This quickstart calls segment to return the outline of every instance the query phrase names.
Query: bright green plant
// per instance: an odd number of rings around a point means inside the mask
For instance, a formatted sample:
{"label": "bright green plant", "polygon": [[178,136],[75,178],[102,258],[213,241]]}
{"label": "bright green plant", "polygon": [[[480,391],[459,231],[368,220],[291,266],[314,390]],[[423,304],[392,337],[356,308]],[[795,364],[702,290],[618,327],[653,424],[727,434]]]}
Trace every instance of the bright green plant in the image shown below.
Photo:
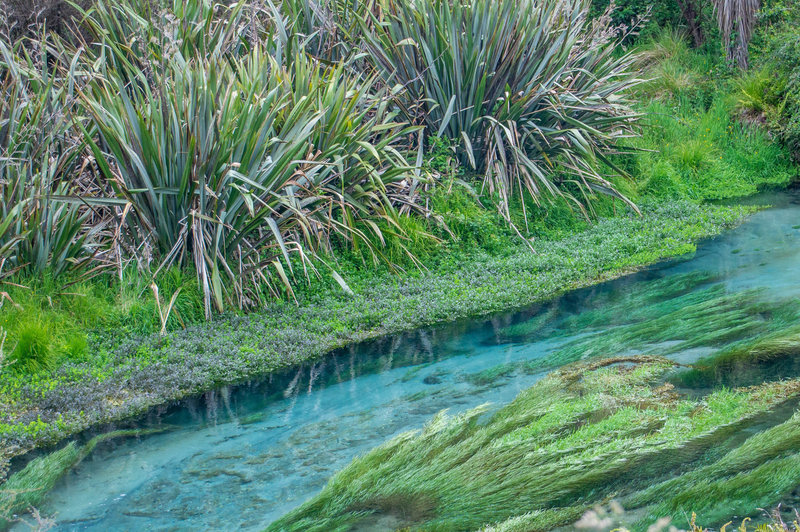
{"label": "bright green plant", "polygon": [[14,371],[22,373],[34,373],[38,371],[51,369],[55,363],[55,355],[52,345],[52,333],[44,323],[37,320],[31,320],[21,325],[16,332],[15,345],[10,355],[9,360]]}
{"label": "bright green plant", "polygon": [[[441,136],[460,142],[459,158],[484,175],[484,184],[496,198],[501,213],[510,221],[509,207],[512,196],[527,193],[537,202],[544,196],[566,194],[577,203],[597,191],[622,197],[597,169],[600,162],[611,164],[607,156],[619,138],[630,135],[634,115],[626,108],[625,91],[637,83],[631,73],[634,56],[628,53],[615,58],[607,24],[587,24],[588,1],[548,2],[506,0],[498,2],[451,2],[443,0],[417,0],[409,2],[384,1],[380,7],[385,20],[366,33],[369,57],[386,84],[399,87],[398,103],[409,120],[424,124],[429,134]],[[578,197],[568,192],[564,185],[569,182],[578,184]]]}
{"label": "bright green plant", "polygon": [[662,99],[666,97],[678,97],[693,89],[699,81],[699,76],[691,69],[686,68],[674,60],[667,60],[659,62],[649,70],[647,75],[648,81],[643,85],[638,93],[644,97],[653,97]]}
{"label": "bright green plant", "polygon": [[775,103],[775,95],[782,92],[781,79],[776,87],[774,74],[765,68],[764,69],[752,70],[744,73],[736,80],[735,85],[738,90],[737,95],[737,104],[740,109],[748,114],[758,116],[770,109]]}
{"label": "bright green plant", "polygon": [[668,60],[684,60],[690,52],[687,36],[684,32],[671,26],[667,26],[662,28],[648,40],[641,44],[638,55],[641,63],[646,64],[655,64],[662,63]]}
{"label": "bright green plant", "polygon": [[11,476],[0,491],[0,527],[7,528],[13,521],[14,516],[32,510],[42,502],[58,480],[94,450],[98,444],[116,438],[137,437],[161,432],[165,429],[129,429],[113,431],[96,436],[80,446],[73,441],[56,451],[33,459],[21,470]]}

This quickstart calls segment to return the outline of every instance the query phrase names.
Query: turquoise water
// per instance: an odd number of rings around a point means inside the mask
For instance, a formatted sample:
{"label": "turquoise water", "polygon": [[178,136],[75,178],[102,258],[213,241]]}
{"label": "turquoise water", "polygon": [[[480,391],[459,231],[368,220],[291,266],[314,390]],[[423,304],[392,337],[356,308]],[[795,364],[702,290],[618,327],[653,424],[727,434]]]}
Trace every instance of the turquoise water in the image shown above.
{"label": "turquoise water", "polygon": [[[447,407],[453,413],[484,403],[505,404],[538,380],[545,371],[533,364],[599,332],[591,327],[576,331],[574,324],[590,314],[611,309],[611,319],[604,329],[622,321],[626,301],[643,301],[642,305],[665,304],[664,299],[641,297],[677,280],[695,279],[686,292],[695,293],[712,288],[730,294],[759,288],[758,296],[766,301],[796,297],[800,290],[800,195],[794,193],[758,198],[776,206],[758,214],[741,227],[702,245],[694,257],[663,264],[632,276],[574,292],[528,310],[477,322],[455,324],[391,337],[342,350],[316,363],[257,383],[217,390],[139,420],[138,426],[170,428],[163,433],[146,437],[105,443],[58,483],[40,510],[55,517],[58,530],[259,530],[318,491],[329,477],[357,455],[403,431],[419,428],[435,413]],[[606,345],[607,352],[581,354],[608,355],[666,351],[675,360],[688,363],[723,347],[725,343],[681,348],[687,339],[677,337],[654,344]],[[796,371],[794,367],[781,367],[781,373]]]}

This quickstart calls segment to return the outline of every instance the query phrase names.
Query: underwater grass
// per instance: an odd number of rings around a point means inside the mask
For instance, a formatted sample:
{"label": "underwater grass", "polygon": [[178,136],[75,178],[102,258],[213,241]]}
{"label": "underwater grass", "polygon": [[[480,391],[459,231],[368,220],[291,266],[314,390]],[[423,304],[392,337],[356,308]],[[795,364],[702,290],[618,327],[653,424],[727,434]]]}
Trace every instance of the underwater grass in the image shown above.
{"label": "underwater grass", "polygon": [[[757,369],[763,377],[765,367],[783,362],[791,362],[800,352],[800,326],[789,326],[743,342],[738,342],[712,355],[701,359],[694,363],[692,369],[678,374],[673,381],[689,387],[707,387],[728,383],[745,378],[749,369]],[[783,325],[779,319],[777,326]]]}
{"label": "underwater grass", "polygon": [[34,459],[18,472],[10,476],[6,482],[0,485],[0,530],[3,530],[12,524],[15,516],[38,506],[60,478],[94,450],[98,444],[111,439],[127,437],[137,437],[160,432],[166,429],[130,430],[119,430],[96,436],[83,445],[78,445],[74,440],[57,451]]}
{"label": "underwater grass", "polygon": [[[683,296],[720,280],[720,276],[709,272],[691,272],[686,274],[672,275],[665,278],[639,282],[632,289],[601,293],[592,297],[591,302],[592,308],[582,309],[578,314],[560,315],[556,306],[527,320],[500,329],[497,334],[500,340],[529,342],[548,337],[554,332],[564,335],[578,334],[588,330],[599,330],[612,326],[644,321],[659,317],[662,313],[664,308],[655,306],[673,298]],[[557,321],[557,331],[547,327]]]}
{"label": "underwater grass", "polygon": [[[615,301],[601,301],[600,307],[563,320],[557,327],[562,336],[576,335],[545,357],[526,363],[526,370],[535,372],[588,358],[613,355],[623,350],[667,355],[698,347],[715,349],[726,344],[743,345],[727,349],[728,365],[736,358],[760,360],[769,358],[769,352],[788,348],[791,338],[783,338],[780,332],[793,325],[800,316],[800,304],[794,299],[776,300],[765,298],[763,291],[755,289],[729,293],[723,284],[711,284],[712,278],[706,275],[692,273],[677,278],[674,286],[664,287],[668,280],[655,282],[626,297],[620,297]],[[778,334],[779,338],[769,345],[765,344],[757,348],[745,343],[769,334]],[[738,356],[730,349],[739,350]]]}
{"label": "underwater grass", "polygon": [[[484,422],[480,420],[487,407],[480,407],[456,416],[438,415],[421,431],[403,434],[357,459],[331,479],[319,495],[272,524],[268,530],[323,530],[327,523],[337,522],[337,526],[356,526],[369,516],[391,515],[413,530],[473,530],[492,523],[501,523],[514,518],[534,530],[569,524],[584,510],[606,497],[645,488],[659,479],[668,479],[674,471],[701,459],[712,448],[775,407],[800,393],[800,381],[788,381],[744,389],[720,389],[699,400],[684,399],[668,384],[660,384],[675,365],[660,357],[622,357],[569,366],[552,373]],[[763,471],[752,471],[760,479]]]}
{"label": "underwater grass", "polygon": [[657,516],[674,515],[695,512],[702,521],[709,524],[722,524],[733,515],[740,516],[754,515],[759,509],[774,506],[784,496],[792,492],[800,481],[800,412],[796,412],[791,418],[784,422],[754,435],[713,463],[702,466],[637,493],[624,501],[626,508],[635,508],[653,504],[648,517],[640,522],[640,527]]}

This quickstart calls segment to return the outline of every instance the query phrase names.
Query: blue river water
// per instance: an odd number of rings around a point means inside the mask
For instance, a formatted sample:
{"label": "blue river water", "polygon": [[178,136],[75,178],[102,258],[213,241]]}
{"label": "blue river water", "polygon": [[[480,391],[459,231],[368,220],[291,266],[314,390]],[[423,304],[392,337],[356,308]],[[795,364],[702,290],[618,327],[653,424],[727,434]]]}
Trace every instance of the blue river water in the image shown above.
{"label": "blue river water", "polygon": [[[652,285],[695,273],[712,275],[709,283],[722,285],[727,293],[758,288],[762,298],[785,298],[800,294],[800,194],[783,193],[757,198],[775,207],[758,213],[740,227],[702,244],[694,255],[658,265],[634,275],[573,292],[526,310],[475,322],[464,322],[385,338],[338,351],[316,363],[258,382],[217,390],[139,419],[138,426],[169,428],[165,432],[145,437],[105,442],[57,484],[41,508],[42,514],[55,516],[57,530],[258,530],[318,492],[330,477],[354,457],[404,431],[420,428],[433,414],[445,408],[455,413],[488,402],[501,405],[541,378],[542,372],[516,370],[519,364],[546,357],[585,332],[567,333],[560,325],[600,306],[631,298]],[[686,364],[722,346],[670,350],[670,356]],[[528,324],[535,334],[509,335],[505,331]],[[633,353],[631,346],[618,345],[608,355]],[[635,352],[659,352],[660,345],[637,346]],[[500,368],[490,375],[480,372]]]}

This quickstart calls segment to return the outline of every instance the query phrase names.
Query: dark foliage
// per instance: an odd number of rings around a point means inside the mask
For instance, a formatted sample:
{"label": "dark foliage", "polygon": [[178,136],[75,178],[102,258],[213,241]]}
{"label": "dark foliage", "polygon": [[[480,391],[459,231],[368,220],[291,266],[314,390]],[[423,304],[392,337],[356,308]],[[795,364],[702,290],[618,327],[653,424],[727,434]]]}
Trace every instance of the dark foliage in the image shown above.
{"label": "dark foliage", "polygon": [[[77,19],[78,11],[68,1],[62,0],[0,0],[0,16],[3,20],[0,24],[4,24],[6,34],[12,38],[18,38],[27,35],[36,35],[43,29],[65,35],[69,33]],[[91,0],[75,0],[75,4],[84,8],[90,6]]]}

